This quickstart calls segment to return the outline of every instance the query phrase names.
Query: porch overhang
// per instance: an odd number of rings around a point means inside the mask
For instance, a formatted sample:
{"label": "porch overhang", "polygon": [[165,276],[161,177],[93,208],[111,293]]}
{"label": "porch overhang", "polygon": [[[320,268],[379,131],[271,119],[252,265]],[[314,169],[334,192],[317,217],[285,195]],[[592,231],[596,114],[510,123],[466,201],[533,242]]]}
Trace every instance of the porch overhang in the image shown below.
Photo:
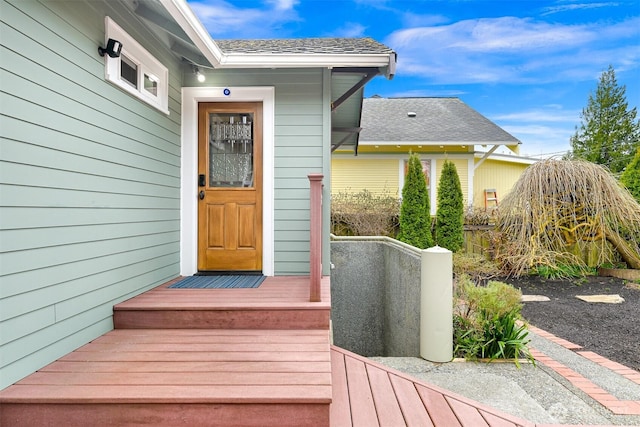
{"label": "porch overhang", "polygon": [[380,53],[328,54],[308,52],[310,53],[252,53],[224,52],[216,43],[189,6],[184,0],[159,0],[161,4],[175,21],[177,25],[162,25],[163,18],[143,8],[139,12],[146,19],[159,25],[181,42],[189,41],[214,68],[332,68],[373,68],[378,69],[380,73],[390,78],[395,74],[396,64],[396,52]]}
{"label": "porch overhang", "polygon": [[[330,69],[332,78],[332,134],[331,138],[332,150],[349,147],[357,154],[364,86],[376,76],[382,75],[389,79],[393,78],[396,71],[397,53],[389,49],[384,49],[378,52],[365,49],[352,53],[348,52],[326,53],[316,51],[302,52],[270,51],[245,52],[225,51],[216,42],[184,0],[157,0],[159,3],[140,3],[135,8],[135,13],[152,25],[157,33],[161,33],[163,38],[175,55],[192,65],[216,69],[249,69],[318,68]],[[341,114],[334,114],[339,107]]]}

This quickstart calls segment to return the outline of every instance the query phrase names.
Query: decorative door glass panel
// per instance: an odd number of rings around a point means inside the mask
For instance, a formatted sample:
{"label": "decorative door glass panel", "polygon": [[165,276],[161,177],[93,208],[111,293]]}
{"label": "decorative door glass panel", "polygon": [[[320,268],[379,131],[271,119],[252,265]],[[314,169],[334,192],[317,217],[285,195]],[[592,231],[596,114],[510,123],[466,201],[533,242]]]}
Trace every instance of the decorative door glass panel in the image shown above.
{"label": "decorative door glass panel", "polygon": [[253,187],[253,113],[209,113],[209,154],[210,158],[209,167],[209,187]]}

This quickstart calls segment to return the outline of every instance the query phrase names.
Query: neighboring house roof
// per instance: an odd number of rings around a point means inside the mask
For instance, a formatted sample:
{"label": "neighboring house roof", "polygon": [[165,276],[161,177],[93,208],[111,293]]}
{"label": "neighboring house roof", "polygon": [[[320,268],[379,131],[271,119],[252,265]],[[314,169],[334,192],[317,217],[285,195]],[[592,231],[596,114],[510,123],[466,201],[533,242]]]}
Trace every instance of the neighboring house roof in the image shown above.
{"label": "neighboring house roof", "polygon": [[[531,157],[498,153],[493,153],[487,158],[491,160],[512,163],[525,164],[530,165],[540,161],[540,159]],[[473,156],[477,159],[481,159],[485,157],[488,153],[481,151],[476,151]]]}
{"label": "neighboring house roof", "polygon": [[361,130],[359,144],[366,145],[473,145],[475,144],[516,146],[522,142],[457,98],[438,98],[434,97],[416,98],[386,98],[374,97],[363,100]]}

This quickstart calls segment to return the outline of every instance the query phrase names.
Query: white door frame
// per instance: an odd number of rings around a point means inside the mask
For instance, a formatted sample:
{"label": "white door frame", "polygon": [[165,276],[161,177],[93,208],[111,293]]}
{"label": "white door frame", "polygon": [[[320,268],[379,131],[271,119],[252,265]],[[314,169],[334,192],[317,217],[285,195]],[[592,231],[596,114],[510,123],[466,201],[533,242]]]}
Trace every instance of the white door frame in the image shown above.
{"label": "white door frame", "polygon": [[274,276],[274,189],[275,91],[274,87],[183,87],[182,92],[181,159],[180,242],[180,275],[189,276],[197,273],[197,251],[198,241],[197,212],[198,138],[198,102],[263,102],[263,252],[263,275]]}

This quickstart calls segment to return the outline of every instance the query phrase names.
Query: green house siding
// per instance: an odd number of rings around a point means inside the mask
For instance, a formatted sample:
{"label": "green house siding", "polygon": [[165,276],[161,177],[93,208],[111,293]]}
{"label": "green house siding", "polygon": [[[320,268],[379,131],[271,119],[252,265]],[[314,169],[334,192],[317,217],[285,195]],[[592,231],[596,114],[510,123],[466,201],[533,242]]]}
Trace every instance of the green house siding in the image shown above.
{"label": "green house siding", "polygon": [[[179,275],[181,73],[178,62],[116,2],[98,1],[87,2],[65,1],[46,2],[0,0],[0,58],[0,126],[1,132],[0,197],[0,389],[112,328],[112,305]],[[110,16],[169,68],[169,116],[105,82],[104,60],[96,51],[104,42],[104,15]]]}
{"label": "green house siding", "polygon": [[[274,202],[274,270],[276,275],[309,274],[309,215],[310,199],[308,173],[325,173],[325,183],[329,183],[329,140],[329,125],[325,118],[329,116],[329,103],[324,103],[325,93],[330,89],[324,81],[325,70],[318,69],[261,70],[250,69],[246,70],[207,70],[205,83],[198,83],[192,75],[186,76],[185,86],[203,85],[216,87],[259,86],[273,86],[275,90]],[[328,204],[325,209],[324,220],[328,231]],[[327,191],[324,200],[329,200]]]}

